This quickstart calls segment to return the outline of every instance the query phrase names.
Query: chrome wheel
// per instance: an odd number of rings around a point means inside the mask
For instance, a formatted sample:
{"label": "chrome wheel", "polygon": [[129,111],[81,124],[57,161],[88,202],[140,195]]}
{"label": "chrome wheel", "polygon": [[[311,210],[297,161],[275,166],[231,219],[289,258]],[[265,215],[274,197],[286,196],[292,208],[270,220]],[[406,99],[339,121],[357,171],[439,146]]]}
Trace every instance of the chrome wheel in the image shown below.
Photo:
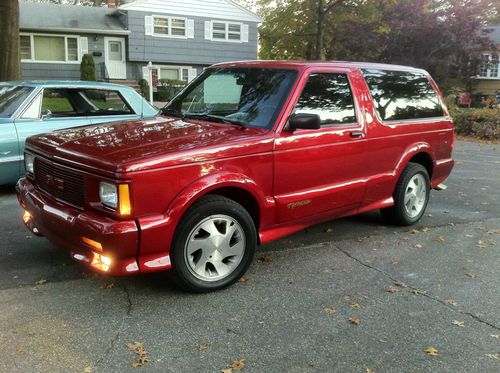
{"label": "chrome wheel", "polygon": [[405,191],[404,198],[404,204],[406,212],[410,218],[414,218],[420,214],[425,205],[427,196],[427,187],[425,178],[422,174],[418,173],[413,176],[408,183]]}
{"label": "chrome wheel", "polygon": [[228,277],[238,266],[242,260],[245,252],[245,233],[238,221],[227,215],[213,215],[204,219],[193,228],[189,234],[184,250],[186,263],[189,270],[196,278],[205,281],[217,281]]}

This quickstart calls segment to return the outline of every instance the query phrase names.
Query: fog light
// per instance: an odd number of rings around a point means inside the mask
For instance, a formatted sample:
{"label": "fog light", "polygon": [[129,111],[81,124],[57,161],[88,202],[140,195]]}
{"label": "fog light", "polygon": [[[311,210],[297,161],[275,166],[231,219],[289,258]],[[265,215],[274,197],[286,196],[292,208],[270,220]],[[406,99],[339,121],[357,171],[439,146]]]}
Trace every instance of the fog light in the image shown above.
{"label": "fog light", "polygon": [[25,210],[22,217],[24,223],[26,224],[30,221],[31,217],[31,214],[29,212]]}
{"label": "fog light", "polygon": [[82,236],[81,238],[81,242],[97,250],[102,252],[103,250],[101,243],[98,242],[86,237]]}
{"label": "fog light", "polygon": [[93,258],[91,264],[91,266],[99,270],[106,272],[108,272],[111,266],[112,262],[111,258],[105,256],[101,254],[93,252]]}

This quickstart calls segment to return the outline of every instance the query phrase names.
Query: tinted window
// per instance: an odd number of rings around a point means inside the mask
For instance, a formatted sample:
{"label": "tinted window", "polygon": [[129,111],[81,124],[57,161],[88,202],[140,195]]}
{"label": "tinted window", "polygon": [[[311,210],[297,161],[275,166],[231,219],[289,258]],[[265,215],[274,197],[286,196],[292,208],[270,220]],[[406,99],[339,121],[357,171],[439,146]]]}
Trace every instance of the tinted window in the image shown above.
{"label": "tinted window", "polygon": [[334,73],[315,73],[310,75],[302,93],[295,107],[294,113],[306,113],[319,115],[321,120],[321,125],[344,124],[356,122],[355,110],[352,92],[346,74]]}
{"label": "tinted window", "polygon": [[19,107],[26,99],[33,90],[33,88],[16,86],[4,85],[0,85],[0,118],[7,118],[11,116]]}
{"label": "tinted window", "polygon": [[179,95],[172,100],[161,112],[165,115],[175,115],[190,118],[198,118],[210,120],[217,120],[223,122],[232,122],[254,127],[271,128],[296,78],[297,72],[293,70],[245,67],[229,67],[208,69]]}
{"label": "tinted window", "polygon": [[423,74],[405,72],[374,70],[364,70],[363,73],[372,95],[375,106],[379,113],[382,120],[399,120],[434,117],[439,117],[445,115],[438,96],[431,85],[427,77]]}

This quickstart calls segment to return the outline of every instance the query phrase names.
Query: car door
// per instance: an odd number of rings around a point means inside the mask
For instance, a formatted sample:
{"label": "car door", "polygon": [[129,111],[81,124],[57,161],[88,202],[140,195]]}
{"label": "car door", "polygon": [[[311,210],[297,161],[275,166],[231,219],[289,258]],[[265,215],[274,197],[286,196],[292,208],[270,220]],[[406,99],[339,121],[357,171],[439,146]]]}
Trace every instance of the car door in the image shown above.
{"label": "car door", "polygon": [[[85,112],[72,100],[71,91],[65,88],[46,88],[36,96],[15,121],[15,124],[18,136],[18,143],[20,154],[24,154],[25,141],[27,137],[37,134],[51,132],[56,130],[91,124]],[[20,165],[21,170],[21,174],[24,173],[24,164],[22,161]]]}
{"label": "car door", "polygon": [[321,129],[289,131],[285,129],[277,135],[275,143],[274,193],[276,202],[277,222],[281,223],[304,218],[319,214],[338,216],[357,209],[363,200],[366,184],[365,164],[368,160],[364,151],[365,145],[365,129],[357,98],[360,91],[350,83],[353,79],[348,70],[336,69],[311,69],[305,76],[299,86],[301,93],[293,109],[294,114],[302,113],[319,114],[321,121]]}
{"label": "car door", "polygon": [[17,133],[15,128],[14,121],[10,118],[0,118],[0,185],[11,184],[15,182],[15,180],[19,178],[19,164],[21,159],[19,149]]}

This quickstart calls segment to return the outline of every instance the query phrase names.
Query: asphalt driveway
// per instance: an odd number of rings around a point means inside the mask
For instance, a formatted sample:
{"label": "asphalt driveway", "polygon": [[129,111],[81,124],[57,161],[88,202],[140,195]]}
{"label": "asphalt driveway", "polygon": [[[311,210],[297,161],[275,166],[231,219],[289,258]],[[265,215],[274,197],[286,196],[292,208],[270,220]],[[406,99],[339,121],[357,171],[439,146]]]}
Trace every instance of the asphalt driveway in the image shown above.
{"label": "asphalt driveway", "polygon": [[[500,372],[500,146],[458,142],[455,155],[457,166],[447,182],[448,190],[432,193],[427,215],[416,227],[402,228],[385,225],[378,213],[330,222],[262,247],[243,282],[223,291],[205,295],[193,295],[180,292],[172,285],[168,275],[160,274],[116,279],[93,274],[68,259],[67,255],[42,238],[33,237],[22,225],[17,201],[12,190],[0,191],[0,372],[219,372],[232,366],[232,372],[317,372]],[[130,365],[138,360],[141,354],[149,360],[143,366],[135,368]],[[129,351],[128,345],[136,342],[134,346],[139,354]]]}

